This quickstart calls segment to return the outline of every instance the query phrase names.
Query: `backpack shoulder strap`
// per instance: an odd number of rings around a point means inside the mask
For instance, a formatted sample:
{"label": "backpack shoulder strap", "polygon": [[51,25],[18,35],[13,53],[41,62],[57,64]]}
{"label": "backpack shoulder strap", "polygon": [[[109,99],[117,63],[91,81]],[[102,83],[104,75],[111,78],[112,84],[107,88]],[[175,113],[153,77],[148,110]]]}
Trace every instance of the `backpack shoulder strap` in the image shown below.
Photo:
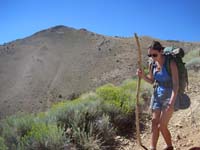
{"label": "backpack shoulder strap", "polygon": [[170,76],[171,76],[171,73],[170,64],[173,59],[174,58],[169,55],[165,55],[166,58],[164,59],[166,59],[165,62],[166,69]]}

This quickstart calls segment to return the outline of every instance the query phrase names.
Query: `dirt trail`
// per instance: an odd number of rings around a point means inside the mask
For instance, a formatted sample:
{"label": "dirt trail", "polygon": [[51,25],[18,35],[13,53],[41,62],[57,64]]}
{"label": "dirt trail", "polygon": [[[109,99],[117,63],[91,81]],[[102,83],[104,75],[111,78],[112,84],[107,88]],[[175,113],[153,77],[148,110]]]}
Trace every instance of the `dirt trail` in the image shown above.
{"label": "dirt trail", "polygon": [[[191,99],[191,104],[190,108],[183,110],[181,110],[174,112],[172,119],[170,121],[169,125],[169,129],[172,135],[173,144],[175,148],[175,150],[188,150],[195,147],[197,148],[194,150],[200,150],[200,114],[199,116],[200,108],[200,78],[200,74],[194,73],[190,73],[190,78],[189,76],[190,84],[189,88],[188,92],[187,92]],[[136,142],[136,140],[131,139],[129,140],[125,139],[121,139],[122,143],[123,143],[121,147],[118,149],[123,150],[137,150],[142,149],[137,147]],[[151,123],[150,119],[147,123],[147,129],[141,134],[141,138],[143,145],[149,148],[150,142],[150,136],[151,128],[150,123]],[[165,143],[163,139],[161,133],[158,141],[157,150],[161,150],[165,147]]]}

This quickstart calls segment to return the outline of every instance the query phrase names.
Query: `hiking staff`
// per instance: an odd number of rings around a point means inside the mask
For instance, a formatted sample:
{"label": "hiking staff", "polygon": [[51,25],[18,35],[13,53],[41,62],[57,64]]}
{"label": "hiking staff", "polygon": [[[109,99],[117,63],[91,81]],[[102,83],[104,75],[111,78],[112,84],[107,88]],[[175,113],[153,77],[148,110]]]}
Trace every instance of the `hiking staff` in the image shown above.
{"label": "hiking staff", "polygon": [[[136,119],[136,128],[137,138],[137,142],[139,146],[146,150],[149,150],[143,145],[142,144],[140,134],[140,130],[139,115],[139,103],[140,91],[141,77],[139,77],[138,80],[137,84],[136,99],[136,107],[135,111]],[[141,54],[142,56],[141,49],[139,41],[137,34],[135,32],[134,36],[135,34],[135,37],[138,49],[138,58],[137,63],[140,69],[142,68],[142,59]]]}
{"label": "hiking staff", "polygon": [[[139,120],[139,105],[138,107],[139,103],[139,99],[140,87],[141,79],[140,77],[138,78],[137,87],[136,102],[136,107],[135,111],[136,119],[136,125],[137,141],[137,142],[139,146],[143,145],[141,143],[140,131]],[[141,52],[140,45],[137,34],[135,32],[135,37],[138,48],[138,58],[137,62],[140,69],[142,67],[141,62],[142,62],[141,57]]]}

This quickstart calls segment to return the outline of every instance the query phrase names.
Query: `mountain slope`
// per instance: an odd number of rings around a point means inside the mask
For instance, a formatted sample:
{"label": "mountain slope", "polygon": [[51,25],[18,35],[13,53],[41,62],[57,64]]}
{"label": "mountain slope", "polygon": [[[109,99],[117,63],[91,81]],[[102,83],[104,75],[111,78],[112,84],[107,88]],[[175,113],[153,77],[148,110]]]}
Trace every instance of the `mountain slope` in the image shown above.
{"label": "mountain slope", "polygon": [[[100,85],[110,82],[118,84],[123,80],[131,77],[135,74],[137,55],[135,42],[133,38],[110,37],[101,35],[82,29],[78,30],[63,26],[57,26],[36,33],[29,37],[11,42],[0,46],[0,115],[1,117],[12,114],[19,111],[32,112],[42,111],[49,107],[52,102],[56,102],[65,99],[71,99],[84,92],[91,90]],[[185,43],[174,41],[162,41],[163,45],[175,45],[183,47],[188,51],[194,49],[200,45],[199,43]],[[143,51],[143,59],[146,59],[146,49],[153,39],[149,37],[141,37],[141,43]]]}

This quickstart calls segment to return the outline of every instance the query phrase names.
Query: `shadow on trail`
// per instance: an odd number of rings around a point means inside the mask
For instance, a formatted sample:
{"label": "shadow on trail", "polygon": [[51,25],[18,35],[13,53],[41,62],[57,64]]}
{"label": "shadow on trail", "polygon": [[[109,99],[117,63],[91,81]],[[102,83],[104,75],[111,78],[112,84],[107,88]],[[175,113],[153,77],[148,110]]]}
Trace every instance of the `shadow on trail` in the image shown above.
{"label": "shadow on trail", "polygon": [[189,150],[200,150],[200,147],[192,147],[194,148],[190,148]]}

